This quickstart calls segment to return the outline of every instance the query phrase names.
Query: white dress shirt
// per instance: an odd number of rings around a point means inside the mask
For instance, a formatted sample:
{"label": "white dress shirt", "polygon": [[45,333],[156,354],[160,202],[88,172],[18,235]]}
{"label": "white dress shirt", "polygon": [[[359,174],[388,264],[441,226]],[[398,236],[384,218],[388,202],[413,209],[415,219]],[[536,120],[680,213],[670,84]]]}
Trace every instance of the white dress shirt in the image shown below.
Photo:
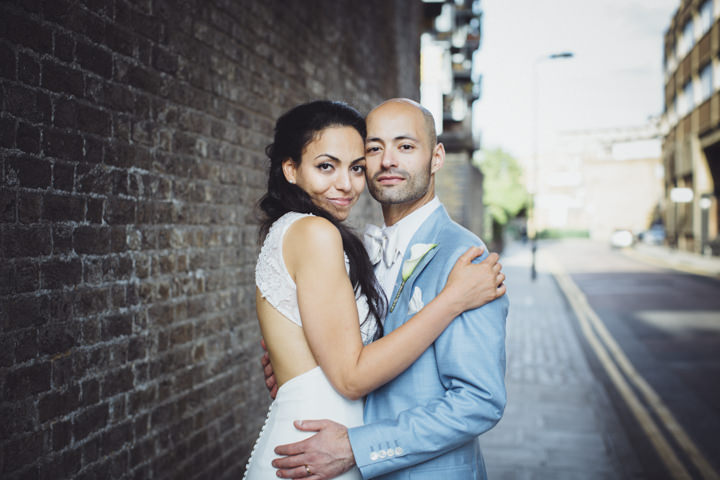
{"label": "white dress shirt", "polygon": [[396,235],[397,239],[395,243],[396,247],[395,260],[391,267],[387,267],[382,260],[377,263],[375,267],[375,274],[386,295],[388,302],[392,301],[392,295],[395,285],[402,263],[402,259],[411,239],[420,227],[441,204],[436,195],[432,200],[415,211],[403,218],[395,224],[389,227],[383,226],[383,230],[387,231],[388,235]]}

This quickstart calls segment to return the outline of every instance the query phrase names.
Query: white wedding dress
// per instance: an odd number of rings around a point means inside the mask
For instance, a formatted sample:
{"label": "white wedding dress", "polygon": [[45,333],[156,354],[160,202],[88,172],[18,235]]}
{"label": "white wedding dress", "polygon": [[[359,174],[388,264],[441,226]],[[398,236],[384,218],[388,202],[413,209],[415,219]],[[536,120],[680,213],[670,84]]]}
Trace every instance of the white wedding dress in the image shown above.
{"label": "white wedding dress", "polygon": [[[314,432],[303,432],[294,428],[293,420],[329,419],[350,427],[361,425],[363,421],[363,400],[350,401],[336,392],[319,366],[285,382],[279,389],[275,400],[270,405],[265,423],[256,442],[247,465],[244,480],[264,480],[276,478],[276,470],[270,462],[279,456],[274,453],[275,446],[296,442],[312,436]],[[308,215],[294,212],[290,212],[278,219],[271,227],[262,246],[256,267],[256,285],[264,298],[276,309],[291,321],[301,326],[295,283],[288,272],[282,256],[283,239],[288,228],[293,222]],[[375,322],[367,321],[361,327],[363,342],[367,344],[374,335]],[[368,315],[368,306],[364,294],[356,297],[359,317],[362,321]],[[356,467],[337,478],[344,480],[361,480],[360,471]],[[346,268],[350,264],[346,258]]]}

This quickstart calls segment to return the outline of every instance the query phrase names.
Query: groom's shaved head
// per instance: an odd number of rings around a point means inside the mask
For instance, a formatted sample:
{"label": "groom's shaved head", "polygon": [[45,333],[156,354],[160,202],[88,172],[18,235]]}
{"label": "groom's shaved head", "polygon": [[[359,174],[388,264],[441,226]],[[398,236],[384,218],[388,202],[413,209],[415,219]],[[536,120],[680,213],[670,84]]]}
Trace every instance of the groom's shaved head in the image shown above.
{"label": "groom's shaved head", "polygon": [[368,118],[378,109],[389,104],[400,104],[412,107],[418,110],[423,117],[427,138],[429,142],[429,147],[432,149],[437,145],[437,138],[434,119],[432,113],[425,107],[413,100],[405,98],[394,98],[385,101],[376,107],[368,114]]}

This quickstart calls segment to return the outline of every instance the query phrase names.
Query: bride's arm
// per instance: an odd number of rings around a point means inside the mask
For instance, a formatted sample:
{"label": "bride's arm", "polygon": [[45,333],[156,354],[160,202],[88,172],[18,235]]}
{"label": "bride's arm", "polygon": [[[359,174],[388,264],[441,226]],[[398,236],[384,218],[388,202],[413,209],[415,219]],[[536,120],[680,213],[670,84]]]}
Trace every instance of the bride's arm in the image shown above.
{"label": "bride's arm", "polygon": [[345,268],[341,236],[336,228],[327,220],[316,217],[309,217],[293,223],[286,235],[283,250],[285,262],[296,283],[299,308],[307,341],[315,358],[335,388],[345,397],[353,399],[359,398],[394,378],[408,367],[428,348],[458,314],[483,304],[490,300],[478,300],[480,289],[477,280],[477,269],[482,266],[470,262],[480,254],[480,249],[471,250],[462,256],[456,265],[465,264],[454,269],[444,290],[410,320],[389,334],[366,346],[362,344],[354,292]]}

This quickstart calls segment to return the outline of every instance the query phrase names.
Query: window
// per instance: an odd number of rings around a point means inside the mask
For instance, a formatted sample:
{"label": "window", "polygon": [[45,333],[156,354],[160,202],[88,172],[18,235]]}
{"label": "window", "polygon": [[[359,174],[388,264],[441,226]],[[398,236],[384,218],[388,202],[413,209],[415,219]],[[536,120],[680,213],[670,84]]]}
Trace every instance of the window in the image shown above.
{"label": "window", "polygon": [[692,80],[690,80],[684,85],[683,92],[685,97],[686,105],[686,113],[693,109],[695,104],[693,84]]}
{"label": "window", "polygon": [[700,90],[699,94],[698,103],[702,103],[712,95],[713,89],[712,63],[710,61],[701,69],[700,74]]}
{"label": "window", "polygon": [[668,121],[671,126],[674,126],[677,122],[677,97],[674,97],[667,106],[666,112]]}
{"label": "window", "polygon": [[700,34],[703,35],[711,28],[713,20],[713,0],[706,0],[701,6],[699,10]]}
{"label": "window", "polygon": [[689,113],[694,106],[693,87],[692,79],[690,80],[684,85],[683,89],[678,98],[678,103],[677,107],[678,115],[682,117]]}
{"label": "window", "polygon": [[693,23],[690,19],[685,25],[682,33],[680,38],[678,42],[678,59],[683,58],[691,49],[694,44]]}

